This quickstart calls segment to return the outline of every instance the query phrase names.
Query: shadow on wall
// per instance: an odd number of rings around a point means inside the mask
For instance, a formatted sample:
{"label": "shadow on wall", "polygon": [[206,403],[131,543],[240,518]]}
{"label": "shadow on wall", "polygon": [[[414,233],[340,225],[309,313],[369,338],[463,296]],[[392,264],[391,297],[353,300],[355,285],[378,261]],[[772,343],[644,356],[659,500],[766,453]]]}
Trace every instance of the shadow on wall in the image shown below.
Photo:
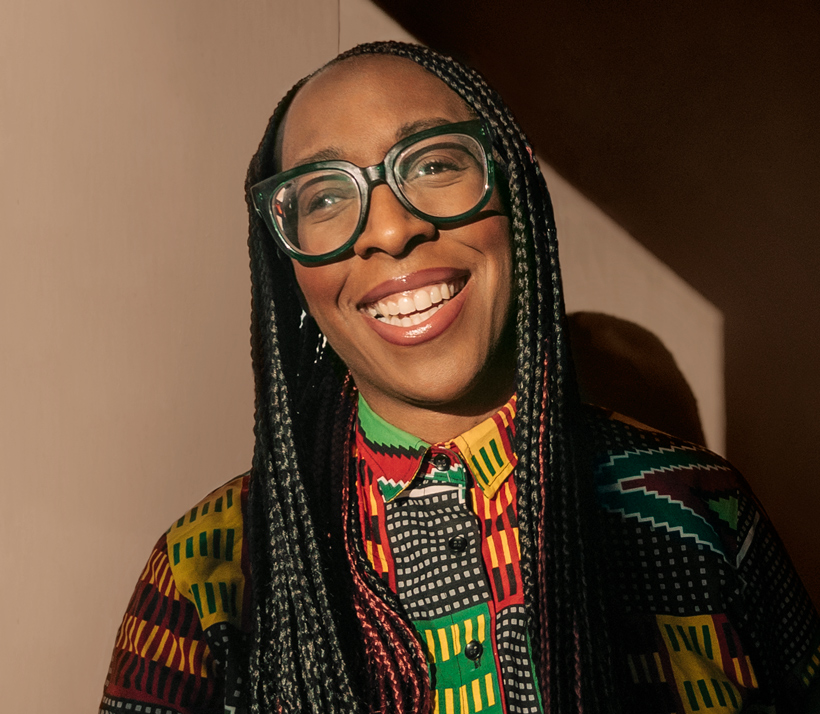
{"label": "shadow on wall", "polygon": [[701,445],[705,445],[696,399],[673,357],[657,336],[635,323],[608,315],[591,312],[577,312],[568,315],[572,349],[582,400],[617,412],[659,430]]}

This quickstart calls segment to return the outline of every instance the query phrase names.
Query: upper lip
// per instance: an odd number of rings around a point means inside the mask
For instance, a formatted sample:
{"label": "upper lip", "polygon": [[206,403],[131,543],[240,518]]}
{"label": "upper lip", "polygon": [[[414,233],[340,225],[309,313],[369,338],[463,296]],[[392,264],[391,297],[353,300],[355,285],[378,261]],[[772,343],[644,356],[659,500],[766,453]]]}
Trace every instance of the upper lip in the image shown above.
{"label": "upper lip", "polygon": [[415,290],[433,284],[447,282],[463,277],[469,274],[466,270],[449,267],[427,268],[402,276],[389,279],[376,286],[361,298],[358,307],[360,308],[374,303],[390,295],[403,292]]}

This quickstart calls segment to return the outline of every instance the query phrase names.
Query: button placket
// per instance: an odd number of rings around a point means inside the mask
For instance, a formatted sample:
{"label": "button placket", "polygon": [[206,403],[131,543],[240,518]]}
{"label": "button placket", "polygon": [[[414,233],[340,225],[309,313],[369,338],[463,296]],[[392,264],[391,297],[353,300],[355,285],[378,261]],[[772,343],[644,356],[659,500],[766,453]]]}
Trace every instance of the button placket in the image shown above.
{"label": "button placket", "polygon": [[445,453],[439,452],[434,455],[432,459],[433,464],[436,469],[443,472],[449,471],[452,465],[452,461],[450,457]]}
{"label": "button placket", "polygon": [[459,499],[461,505],[465,503],[466,488],[465,475],[466,471],[456,452],[450,450],[444,447],[433,447],[429,453],[426,470],[428,479],[441,483],[446,483],[458,487]]}
{"label": "button placket", "polygon": [[472,640],[465,645],[464,653],[467,659],[471,660],[477,669],[480,665],[480,660],[483,653],[483,646],[478,640]]}
{"label": "button placket", "polygon": [[450,550],[457,553],[464,553],[468,547],[468,540],[464,535],[458,534],[449,538],[447,543]]}

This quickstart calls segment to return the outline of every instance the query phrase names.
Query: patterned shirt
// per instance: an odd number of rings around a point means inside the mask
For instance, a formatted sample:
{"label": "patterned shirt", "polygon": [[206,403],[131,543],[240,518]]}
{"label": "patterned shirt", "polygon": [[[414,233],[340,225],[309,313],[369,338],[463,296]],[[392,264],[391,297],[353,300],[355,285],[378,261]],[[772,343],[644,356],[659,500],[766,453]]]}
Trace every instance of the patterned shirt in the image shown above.
{"label": "patterned shirt", "polygon": [[[820,701],[820,620],[763,510],[737,472],[721,458],[704,449],[636,425],[603,410],[589,408],[585,417],[600,507],[605,583],[610,599],[610,636],[624,709],[631,714],[730,714],[751,710],[782,713],[814,711]],[[511,714],[532,703],[516,696],[531,673],[523,620],[512,615],[521,605],[516,532],[512,404],[492,418],[489,441],[471,431],[450,443],[436,447],[390,441],[390,432],[372,428],[363,409],[356,437],[360,460],[359,485],[362,506],[363,533],[372,564],[397,592],[428,650],[437,707],[441,714],[498,711],[503,701]],[[100,710],[104,714],[242,714],[246,709],[243,675],[250,621],[250,568],[245,531],[249,477],[246,473],[221,487],[180,518],[158,541],[139,580],[119,630]],[[465,591],[447,587],[457,569]],[[478,657],[467,657],[472,642],[482,645]]]}
{"label": "patterned shirt", "polygon": [[426,648],[434,697],[433,714],[518,712],[536,714],[541,708],[530,655],[519,561],[516,491],[512,473],[518,461],[513,449],[515,404],[514,396],[499,412],[453,440],[431,445],[393,426],[374,413],[360,395],[356,446],[359,460],[358,499],[365,550],[375,570],[394,589]]}
{"label": "patterned shirt", "polygon": [[610,412],[589,409],[586,414],[598,499],[601,506],[611,608],[611,641],[622,666],[622,687],[633,712],[729,712],[746,711],[789,712],[820,711],[820,632],[820,620],[775,531],[742,476],[725,460],[701,447],[652,430]]}

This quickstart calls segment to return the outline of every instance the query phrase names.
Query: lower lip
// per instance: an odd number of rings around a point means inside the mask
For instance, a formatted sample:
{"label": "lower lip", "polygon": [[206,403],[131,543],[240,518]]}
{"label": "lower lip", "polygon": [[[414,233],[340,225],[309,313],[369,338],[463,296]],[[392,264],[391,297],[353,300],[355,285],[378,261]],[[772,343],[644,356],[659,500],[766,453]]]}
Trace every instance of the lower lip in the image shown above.
{"label": "lower lip", "polygon": [[470,288],[469,280],[459,293],[440,308],[429,318],[420,324],[409,327],[395,326],[381,321],[367,314],[368,325],[381,337],[387,342],[401,346],[409,346],[418,345],[434,339],[447,330],[459,314],[463,306],[466,294]]}

